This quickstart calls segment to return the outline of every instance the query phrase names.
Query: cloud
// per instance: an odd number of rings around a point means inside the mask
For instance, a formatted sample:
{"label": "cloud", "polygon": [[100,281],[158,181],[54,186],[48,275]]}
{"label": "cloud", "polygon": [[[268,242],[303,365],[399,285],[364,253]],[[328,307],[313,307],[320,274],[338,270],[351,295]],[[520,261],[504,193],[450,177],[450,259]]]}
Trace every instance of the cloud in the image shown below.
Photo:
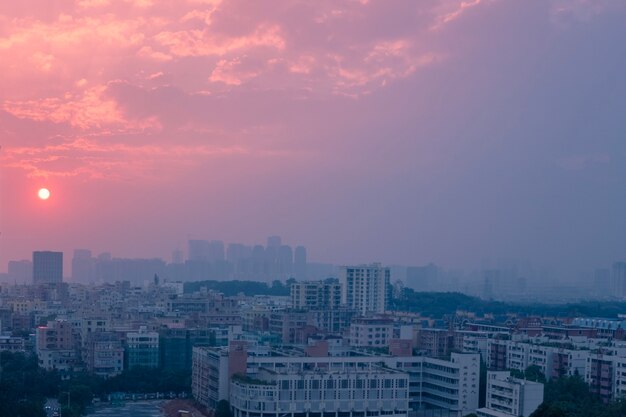
{"label": "cloud", "polygon": [[279,25],[271,25],[261,24],[256,28],[254,32],[246,36],[234,37],[228,37],[216,36],[208,30],[189,30],[172,32],[168,31],[161,32],[155,36],[155,40],[166,48],[170,54],[183,57],[190,56],[220,56],[239,51],[244,51],[251,48],[266,47],[275,48],[280,50],[285,48],[285,39],[281,36]]}
{"label": "cloud", "polygon": [[[55,123],[65,123],[82,130],[107,129],[115,127],[128,131],[132,131],[159,128],[159,122],[153,117],[140,120],[129,120],[125,118],[117,102],[113,99],[107,96],[108,86],[98,85],[76,93],[67,92],[63,97],[53,97],[19,101],[5,101],[2,106],[3,110],[19,118],[37,121],[49,121]],[[86,80],[80,80],[76,83],[81,86],[86,85]]]}
{"label": "cloud", "polygon": [[192,164],[211,158],[227,157],[247,154],[248,150],[240,146],[178,145],[131,145],[124,143],[106,143],[86,137],[69,140],[64,140],[59,143],[44,146],[4,147],[1,158],[5,167],[23,170],[28,177],[39,178],[64,177],[76,177],[87,180],[97,179],[118,180],[152,178],[151,172],[158,168],[161,174],[170,171],[180,164]]}

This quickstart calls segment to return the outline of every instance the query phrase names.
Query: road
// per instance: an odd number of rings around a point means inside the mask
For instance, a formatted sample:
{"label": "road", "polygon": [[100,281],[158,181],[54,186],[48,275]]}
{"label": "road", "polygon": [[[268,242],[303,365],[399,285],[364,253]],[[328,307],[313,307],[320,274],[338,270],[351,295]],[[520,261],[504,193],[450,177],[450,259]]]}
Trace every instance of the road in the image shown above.
{"label": "road", "polygon": [[163,401],[138,401],[136,402],[128,402],[121,406],[99,408],[92,413],[88,414],[87,417],[164,417],[160,407],[163,403]]}

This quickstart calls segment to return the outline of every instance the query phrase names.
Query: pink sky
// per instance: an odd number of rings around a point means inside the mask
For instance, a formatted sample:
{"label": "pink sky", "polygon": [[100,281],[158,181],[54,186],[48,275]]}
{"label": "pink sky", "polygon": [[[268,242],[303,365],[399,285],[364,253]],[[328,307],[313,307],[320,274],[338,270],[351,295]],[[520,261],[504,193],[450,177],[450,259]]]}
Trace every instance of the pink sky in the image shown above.
{"label": "pink sky", "polygon": [[[609,200],[622,186],[624,150],[623,98],[611,95],[624,90],[624,47],[609,41],[624,38],[624,7],[613,1],[557,0],[514,2],[499,0],[314,0],[308,1],[166,0],[25,0],[0,3],[0,211],[0,272],[9,260],[29,258],[34,249],[66,250],[88,248],[121,256],[164,256],[191,237],[250,243],[262,242],[267,235],[280,234],[287,243],[307,245],[313,259],[338,263],[380,260],[387,263],[471,263],[483,257],[516,256],[563,262],[582,251],[594,250],[586,261],[600,263],[626,256],[626,245],[611,219],[626,205],[625,198]],[[53,193],[48,201],[37,200],[37,190],[44,185]],[[597,206],[576,203],[581,199],[597,201]]]}

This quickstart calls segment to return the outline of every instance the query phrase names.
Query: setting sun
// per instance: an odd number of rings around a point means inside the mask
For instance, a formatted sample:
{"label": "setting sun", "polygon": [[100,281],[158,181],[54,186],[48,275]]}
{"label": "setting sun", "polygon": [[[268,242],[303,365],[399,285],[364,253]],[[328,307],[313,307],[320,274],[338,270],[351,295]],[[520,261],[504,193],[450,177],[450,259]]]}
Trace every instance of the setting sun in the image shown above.
{"label": "setting sun", "polygon": [[47,200],[50,196],[50,191],[46,188],[41,188],[38,192],[38,197],[43,200]]}

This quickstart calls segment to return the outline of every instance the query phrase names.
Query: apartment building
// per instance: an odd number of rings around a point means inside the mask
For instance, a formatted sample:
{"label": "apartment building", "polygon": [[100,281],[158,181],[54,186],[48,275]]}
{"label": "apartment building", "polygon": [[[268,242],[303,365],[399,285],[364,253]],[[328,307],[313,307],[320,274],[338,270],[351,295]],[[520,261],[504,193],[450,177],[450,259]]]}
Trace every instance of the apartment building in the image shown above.
{"label": "apartment building", "polygon": [[326,310],[334,309],[339,307],[341,303],[341,285],[335,281],[304,281],[292,284],[290,288],[291,302],[291,307],[295,309]]}
{"label": "apartment building", "polygon": [[61,320],[48,321],[47,326],[41,326],[36,329],[35,336],[36,337],[35,350],[38,360],[40,366],[48,370],[57,370],[64,379],[76,368],[80,358],[78,352],[78,340],[72,325],[69,321]]}
{"label": "apartment building", "polygon": [[380,317],[376,318],[372,317],[363,317],[353,319],[349,329],[349,344],[353,347],[380,348],[387,347],[391,338],[393,337],[393,332],[394,324],[391,318]]}
{"label": "apartment building", "polygon": [[577,348],[573,345],[562,345],[551,343],[539,343],[492,339],[489,343],[489,352],[488,367],[492,370],[509,370],[513,369],[523,371],[531,365],[538,366],[547,379],[576,375],[585,375],[589,350],[585,348]]}
{"label": "apartment building", "polygon": [[382,267],[378,262],[370,265],[350,266],[341,267],[340,274],[340,279],[342,295],[342,303],[347,306],[356,309],[361,315],[365,315],[373,313],[384,313],[390,296],[390,268],[386,267]]}
{"label": "apartment building", "polygon": [[487,383],[486,406],[477,410],[476,413],[478,417],[529,417],[543,401],[544,386],[540,383],[511,377],[509,371],[490,371],[487,375]]}

